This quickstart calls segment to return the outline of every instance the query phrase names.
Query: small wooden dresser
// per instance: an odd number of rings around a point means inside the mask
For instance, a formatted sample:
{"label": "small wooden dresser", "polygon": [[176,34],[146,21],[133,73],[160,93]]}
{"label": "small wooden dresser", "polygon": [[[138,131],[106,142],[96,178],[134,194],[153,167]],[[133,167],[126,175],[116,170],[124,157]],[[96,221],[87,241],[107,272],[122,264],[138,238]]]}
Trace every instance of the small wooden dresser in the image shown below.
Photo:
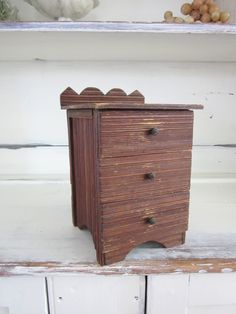
{"label": "small wooden dresser", "polygon": [[188,227],[189,192],[190,187],[193,120],[193,109],[203,109],[201,105],[169,105],[145,104],[143,96],[137,91],[129,95],[119,89],[113,89],[105,95],[97,88],[87,88],[79,95],[69,87],[61,95],[61,108],[67,110],[69,135],[72,191],[73,223],[81,229],[88,228],[92,234],[96,249],[98,262],[102,265],[118,262],[125,258],[129,251],[139,244],[150,241],[155,241],[166,247],[179,245],[185,242],[185,233]]}

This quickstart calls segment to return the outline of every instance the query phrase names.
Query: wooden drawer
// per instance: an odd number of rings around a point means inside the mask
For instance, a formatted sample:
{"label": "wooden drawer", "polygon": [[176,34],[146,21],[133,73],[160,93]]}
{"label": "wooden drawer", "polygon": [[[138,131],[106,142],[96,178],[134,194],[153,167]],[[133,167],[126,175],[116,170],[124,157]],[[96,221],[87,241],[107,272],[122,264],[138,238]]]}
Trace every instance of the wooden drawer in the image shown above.
{"label": "wooden drawer", "polygon": [[153,111],[139,110],[134,111],[125,110],[121,111],[117,110],[111,110],[107,111],[102,111],[100,115],[100,157],[126,156],[155,153],[161,151],[169,151],[187,149],[191,149],[192,145],[193,111],[169,111],[157,110]]}
{"label": "wooden drawer", "polygon": [[100,183],[101,203],[115,202],[140,198],[151,198],[154,196],[169,194],[180,191],[188,191],[190,187],[191,157],[191,150],[168,153],[127,157],[108,158],[100,160]]}
{"label": "wooden drawer", "polygon": [[[189,192],[181,192],[174,194],[153,198],[149,200],[136,200],[123,202],[104,204],[102,207],[102,217],[104,248],[104,252],[108,251],[112,248],[115,250],[127,250],[127,247],[137,245],[145,242],[146,241],[162,241],[165,237],[164,245],[171,246],[171,241],[176,241],[176,235],[186,231],[188,227],[188,214]],[[152,219],[153,224],[150,224],[150,219]]]}

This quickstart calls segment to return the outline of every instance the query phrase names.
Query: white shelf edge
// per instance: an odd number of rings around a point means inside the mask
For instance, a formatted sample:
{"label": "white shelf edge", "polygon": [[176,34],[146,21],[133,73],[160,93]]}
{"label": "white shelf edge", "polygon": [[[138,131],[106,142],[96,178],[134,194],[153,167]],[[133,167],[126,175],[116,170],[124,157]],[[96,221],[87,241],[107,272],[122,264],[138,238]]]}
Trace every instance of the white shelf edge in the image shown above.
{"label": "white shelf edge", "polygon": [[[181,25],[160,23],[120,22],[25,22],[19,23],[0,23],[1,50],[0,55],[0,61],[29,61],[36,60],[59,61],[132,61],[185,62],[236,62],[236,43],[235,39],[236,31],[236,25],[219,25],[207,24],[197,25],[185,24]],[[205,49],[199,49],[199,47],[205,47]]]}
{"label": "white shelf edge", "polygon": [[106,22],[95,22],[0,22],[0,32],[99,32],[104,32],[135,33],[145,33],[168,34],[227,34],[232,35],[236,34],[236,24],[226,24],[222,25],[216,24],[168,24],[157,22],[150,23],[144,22]]}

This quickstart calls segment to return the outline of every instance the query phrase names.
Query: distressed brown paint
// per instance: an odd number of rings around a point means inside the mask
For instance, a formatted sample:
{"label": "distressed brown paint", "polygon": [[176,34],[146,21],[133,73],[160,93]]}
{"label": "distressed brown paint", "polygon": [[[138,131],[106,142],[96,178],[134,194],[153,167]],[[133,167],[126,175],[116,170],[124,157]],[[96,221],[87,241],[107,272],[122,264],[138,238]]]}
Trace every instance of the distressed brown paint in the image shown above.
{"label": "distressed brown paint", "polygon": [[144,98],[137,90],[129,95],[120,89],[113,89],[105,95],[98,88],[87,88],[79,95],[69,87],[61,94],[61,105],[63,109],[67,109],[70,151],[73,221],[80,229],[87,228],[91,231],[97,253],[98,262],[102,265],[109,264],[123,260],[130,250],[139,244],[150,241],[157,241],[167,248],[184,243],[185,235],[188,225],[189,191],[190,187],[193,116],[193,109],[203,109],[198,105],[149,105],[144,103]]}

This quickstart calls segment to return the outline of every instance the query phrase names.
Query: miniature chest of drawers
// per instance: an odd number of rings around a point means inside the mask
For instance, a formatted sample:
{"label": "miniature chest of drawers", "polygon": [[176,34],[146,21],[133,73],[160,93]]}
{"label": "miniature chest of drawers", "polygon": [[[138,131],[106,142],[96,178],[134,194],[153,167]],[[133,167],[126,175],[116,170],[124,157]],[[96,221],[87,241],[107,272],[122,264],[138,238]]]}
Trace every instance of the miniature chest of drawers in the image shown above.
{"label": "miniature chest of drawers", "polygon": [[188,222],[189,194],[190,185],[193,118],[193,109],[202,109],[201,105],[167,105],[145,104],[143,96],[137,91],[127,96],[121,89],[113,89],[105,95],[99,90],[95,88],[87,88],[79,95],[69,87],[61,95],[61,108],[67,110],[69,137],[72,191],[73,223],[81,229],[87,228],[91,231],[97,253],[98,262],[103,265],[121,261],[136,246],[142,243],[153,241],[160,243],[166,248],[184,243]]}

